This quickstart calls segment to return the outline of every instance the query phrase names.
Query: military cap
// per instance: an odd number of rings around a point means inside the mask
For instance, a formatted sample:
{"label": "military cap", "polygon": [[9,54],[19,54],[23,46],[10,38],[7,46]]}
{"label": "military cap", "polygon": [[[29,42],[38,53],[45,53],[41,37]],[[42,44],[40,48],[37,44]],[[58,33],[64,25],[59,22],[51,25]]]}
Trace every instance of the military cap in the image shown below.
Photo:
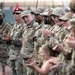
{"label": "military cap", "polygon": [[71,28],[75,29],[75,19],[71,19],[70,22],[70,26],[69,24],[68,30],[73,29]]}
{"label": "military cap", "polygon": [[52,11],[52,8],[49,8],[45,9],[45,11],[39,14],[45,16],[49,16]]}
{"label": "military cap", "polygon": [[69,11],[68,13],[67,13],[63,16],[58,19],[60,20],[67,21],[67,20],[71,19],[72,16],[71,15]]}
{"label": "military cap", "polygon": [[30,10],[26,10],[21,13],[21,17],[27,16],[31,14],[31,11]]}
{"label": "military cap", "polygon": [[20,13],[24,10],[22,8],[18,7],[19,8],[15,8],[13,13],[18,12],[16,13]]}
{"label": "military cap", "polygon": [[48,15],[49,17],[52,13],[53,9],[52,7],[48,13]]}
{"label": "military cap", "polygon": [[60,16],[65,14],[65,10],[64,9],[60,7],[55,7],[57,8],[53,9],[51,16],[52,15]]}
{"label": "military cap", "polygon": [[33,14],[37,15],[38,13],[40,16],[40,13],[44,12],[44,9],[42,8],[37,8],[39,9],[32,10]]}
{"label": "military cap", "polygon": [[2,9],[0,9],[0,18],[4,18],[4,13]]}

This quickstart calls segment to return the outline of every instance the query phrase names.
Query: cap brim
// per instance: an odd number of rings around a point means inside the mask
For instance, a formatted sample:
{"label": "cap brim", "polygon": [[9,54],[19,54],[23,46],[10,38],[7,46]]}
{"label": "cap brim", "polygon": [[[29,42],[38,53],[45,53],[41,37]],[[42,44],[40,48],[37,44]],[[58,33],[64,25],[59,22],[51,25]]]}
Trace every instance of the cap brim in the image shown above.
{"label": "cap brim", "polygon": [[30,15],[28,14],[23,14],[25,15],[21,15],[21,17],[28,16]]}
{"label": "cap brim", "polygon": [[53,14],[50,15],[54,16],[52,15],[59,16],[59,14],[57,14],[51,13]]}
{"label": "cap brim", "polygon": [[58,19],[65,21],[69,20],[69,19],[65,17],[62,17]]}
{"label": "cap brim", "polygon": [[43,16],[48,16],[48,12],[44,12],[42,13],[39,14]]}

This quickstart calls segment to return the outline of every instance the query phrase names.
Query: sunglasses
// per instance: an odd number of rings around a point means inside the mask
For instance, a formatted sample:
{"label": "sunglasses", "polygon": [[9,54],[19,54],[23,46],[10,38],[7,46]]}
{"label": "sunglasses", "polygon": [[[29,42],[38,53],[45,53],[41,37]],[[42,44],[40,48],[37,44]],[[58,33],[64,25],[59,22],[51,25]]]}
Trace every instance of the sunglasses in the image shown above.
{"label": "sunglasses", "polygon": [[15,12],[14,11],[13,16],[14,14],[19,15],[21,13]]}

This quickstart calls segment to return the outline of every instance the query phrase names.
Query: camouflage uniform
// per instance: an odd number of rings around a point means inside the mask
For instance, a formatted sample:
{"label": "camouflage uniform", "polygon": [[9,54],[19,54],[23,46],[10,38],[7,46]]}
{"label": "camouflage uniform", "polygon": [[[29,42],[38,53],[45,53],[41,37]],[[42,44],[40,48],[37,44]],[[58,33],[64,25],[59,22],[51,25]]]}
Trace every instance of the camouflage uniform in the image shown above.
{"label": "camouflage uniform", "polygon": [[[70,57],[71,57],[70,63],[71,61],[70,66],[70,67],[68,71],[70,74],[70,75],[74,75],[75,73],[75,49],[71,48],[69,48],[71,53]],[[74,29],[75,31],[75,19],[71,19],[70,22],[70,26],[69,24],[68,30]],[[67,37],[70,37],[71,36],[75,38],[75,35],[70,33],[69,34]],[[74,31],[74,33],[75,33],[75,32]],[[69,51],[69,50],[68,49],[68,51]]]}
{"label": "camouflage uniform", "polygon": [[[49,46],[51,46],[53,48],[55,46],[55,43],[60,43],[61,44],[63,43],[63,40],[68,33],[68,30],[67,29],[65,29],[65,27],[62,26],[59,27],[57,26],[57,29],[55,29],[56,26],[54,26],[54,28],[51,30],[54,38],[52,38],[52,39],[50,38],[51,41],[49,41]],[[59,75],[66,75],[67,74],[70,74],[66,72],[68,71],[70,66],[69,65],[70,65],[70,62],[67,61],[64,63],[64,61],[66,59],[68,60],[69,58],[67,57],[68,55],[66,56],[63,55],[63,52],[60,53],[58,57],[59,61],[62,61],[64,64],[63,64],[63,67],[61,67],[62,69],[59,69],[59,72],[60,72]],[[68,62],[68,64],[66,65],[66,62]],[[64,53],[65,55],[66,53]],[[70,53],[67,53],[70,54]],[[55,39],[57,39],[55,40]],[[58,40],[56,41],[56,40]],[[55,31],[54,31],[55,30]],[[54,34],[53,33],[54,33]],[[54,42],[54,43],[53,42]]]}
{"label": "camouflage uniform", "polygon": [[[59,69],[59,74],[62,75],[74,75],[75,73],[75,50],[74,49],[69,47],[69,46],[65,44],[64,46],[64,50],[67,52],[63,54],[66,54],[64,55],[65,57],[64,61],[66,62],[63,62],[63,64],[60,70]],[[74,20],[72,19],[69,27],[68,28],[69,30],[73,28],[75,29],[75,18]],[[74,35],[73,35],[70,33],[66,35],[66,38],[65,36],[63,43],[68,37],[72,37],[70,36],[74,37]]]}
{"label": "camouflage uniform", "polygon": [[[25,60],[26,63],[26,58],[31,58],[32,54],[34,51],[34,40],[30,41],[29,40],[30,37],[34,37],[35,35],[35,30],[36,32],[35,25],[38,24],[34,21],[31,22],[33,23],[29,24],[31,25],[26,28],[25,29],[23,36],[23,41],[22,45],[21,52],[22,55]],[[27,70],[27,75],[30,75],[32,71],[28,68],[26,68]],[[29,71],[28,72],[28,70],[29,70]],[[25,75],[26,75],[26,74],[25,73]]]}
{"label": "camouflage uniform", "polygon": [[9,55],[8,54],[9,50],[8,45],[7,46],[6,41],[4,41],[2,40],[3,34],[8,34],[10,30],[10,26],[11,27],[8,23],[4,22],[3,23],[4,15],[4,11],[3,13],[2,9],[0,9],[0,66],[3,66],[3,70],[6,64],[7,66],[7,62]]}
{"label": "camouflage uniform", "polygon": [[45,44],[46,41],[44,39],[42,34],[42,30],[48,27],[44,24],[44,20],[41,24],[36,27],[37,32],[36,30],[35,35],[37,39],[38,40],[33,43],[35,43],[34,46],[34,51],[37,52],[38,52],[39,48],[44,44]]}
{"label": "camouflage uniform", "polygon": [[[24,60],[25,70],[25,75],[34,75],[34,73],[31,69],[26,66],[27,60],[28,59],[32,57],[32,53],[34,52],[34,43],[35,39],[34,41],[35,33],[36,29],[35,29],[38,24],[38,23],[33,20],[29,22],[31,22],[31,23],[27,25],[25,29],[24,28],[23,38],[21,51],[21,55]],[[22,12],[21,15],[23,17],[30,16],[31,14],[31,12],[27,10],[27,11]]]}
{"label": "camouflage uniform", "polygon": [[23,61],[21,57],[20,56],[21,45],[22,37],[23,32],[25,24],[23,22],[18,25],[15,23],[16,24],[12,27],[10,35],[12,37],[12,41],[10,47],[9,45],[10,51],[9,53],[10,57],[9,58],[11,67],[13,68],[13,74],[16,75],[23,75]]}

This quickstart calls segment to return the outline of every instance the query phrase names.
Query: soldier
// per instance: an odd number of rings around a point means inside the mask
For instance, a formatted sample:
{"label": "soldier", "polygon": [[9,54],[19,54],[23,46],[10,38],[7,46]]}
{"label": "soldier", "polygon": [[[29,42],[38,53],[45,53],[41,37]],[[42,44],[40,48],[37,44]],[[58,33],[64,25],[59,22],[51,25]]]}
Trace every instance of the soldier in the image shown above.
{"label": "soldier", "polygon": [[72,52],[70,58],[71,56],[71,60],[69,61],[71,61],[70,65],[70,69],[67,71],[71,74],[69,75],[74,75],[75,73],[75,19],[71,19],[70,21],[70,25],[69,25],[68,29],[70,33],[67,37],[65,41],[65,45],[69,48],[70,48],[71,52]]}
{"label": "soldier", "polygon": [[37,41],[35,41],[34,51],[37,52],[38,52],[40,46],[41,47],[43,43],[44,45],[44,42],[42,36],[42,30],[45,28],[47,28],[47,26],[44,22],[44,18],[42,14],[41,14],[43,11],[43,9],[39,8],[37,10],[33,11],[33,13],[35,16],[35,21],[38,22],[39,25],[36,27],[37,32],[36,30],[35,35],[37,37]]}
{"label": "soldier", "polygon": [[23,30],[25,26],[25,25],[21,17],[21,13],[23,10],[23,9],[18,7],[18,8],[15,9],[13,13],[14,18],[16,21],[16,22],[12,28],[10,34],[8,38],[11,42],[10,46],[8,47],[10,48],[9,55],[9,59],[10,63],[9,63],[12,68],[13,72],[14,75],[23,75],[23,61],[21,57],[20,56],[20,52],[22,44],[21,40],[22,42],[22,35],[24,31]]}
{"label": "soldier", "polygon": [[62,75],[74,75],[75,71],[75,67],[74,69],[75,65],[75,54],[74,50],[75,46],[74,47],[75,36],[74,38],[75,34],[75,31],[74,33],[75,29],[75,19],[71,19],[70,21],[70,25],[69,25],[68,29],[70,33],[66,35],[65,39],[64,40],[63,45],[58,44],[57,49],[57,50],[62,51],[62,52],[65,57],[64,61],[63,62],[62,68],[59,70],[59,74]]}
{"label": "soldier", "polygon": [[11,61],[11,65],[13,69],[13,74],[16,75],[23,75],[23,60],[20,56],[20,52],[22,44],[21,41],[22,43],[22,35],[24,31],[23,30],[25,26],[25,25],[21,17],[21,13],[23,10],[23,9],[18,7],[18,8],[15,9],[13,13],[14,17],[16,21],[16,22],[13,27],[11,31],[10,35],[12,39],[12,45],[10,47],[10,53],[9,51],[10,56],[9,60]]}
{"label": "soldier", "polygon": [[[23,20],[26,23],[26,28],[24,29],[24,33],[23,34],[22,48],[21,48],[21,53],[20,53],[21,55],[24,59],[26,63],[27,59],[32,57],[32,54],[34,52],[34,42],[36,37],[35,34],[36,29],[35,29],[38,24],[38,23],[34,21],[33,15],[31,14],[31,11],[28,10],[26,10],[21,13],[21,16]],[[32,70],[29,69],[29,68],[25,67],[25,69],[27,69],[25,70],[25,75],[33,75],[32,73],[33,73]],[[27,71],[26,70],[27,70]]]}
{"label": "soldier", "polygon": [[54,24],[54,22],[51,15],[53,10],[52,8],[48,8],[46,9],[45,10],[45,11],[39,14],[43,16],[44,16],[44,23],[47,24],[47,29],[49,29],[49,31]]}
{"label": "soldier", "polygon": [[[7,23],[3,21],[3,20],[5,16],[5,15],[2,9],[0,9],[0,67],[2,67],[3,74],[4,73],[6,73],[8,70],[7,66],[11,69],[8,65],[7,60],[8,62],[9,54],[8,56],[9,49],[7,43],[4,39],[6,36],[7,38],[7,35],[10,31],[11,26]],[[6,70],[7,68],[7,71]],[[10,69],[10,71],[11,71],[11,70]]]}

